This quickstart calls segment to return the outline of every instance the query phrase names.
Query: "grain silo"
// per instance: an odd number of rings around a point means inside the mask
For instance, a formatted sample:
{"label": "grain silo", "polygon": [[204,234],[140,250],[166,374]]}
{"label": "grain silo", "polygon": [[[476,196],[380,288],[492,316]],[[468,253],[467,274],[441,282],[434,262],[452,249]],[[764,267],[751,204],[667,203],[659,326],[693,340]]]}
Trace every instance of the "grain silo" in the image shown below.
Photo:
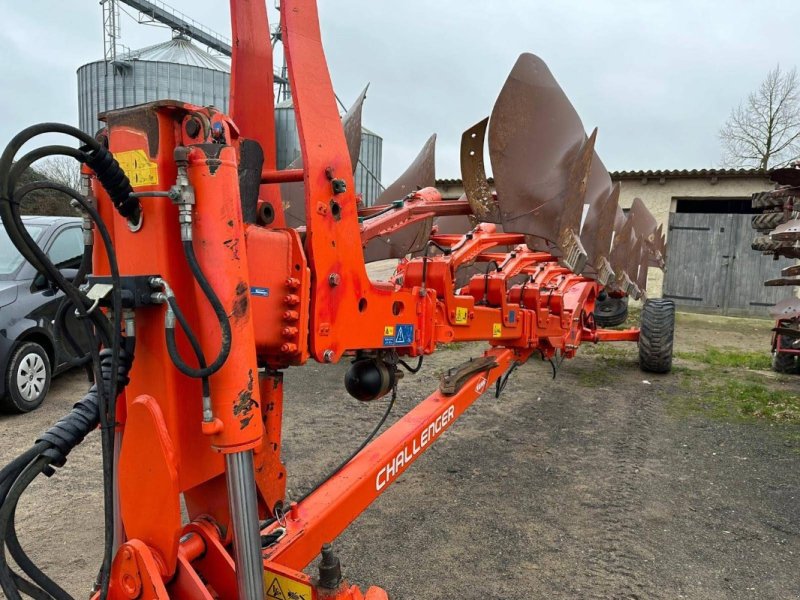
{"label": "grain silo", "polygon": [[[158,100],[171,99],[203,106],[213,105],[224,112],[228,110],[230,67],[224,58],[210,54],[179,34],[169,41],[119,55],[113,60],[102,60],[86,64],[78,69],[79,125],[82,130],[92,135],[104,125],[97,120],[97,115],[106,111]],[[356,193],[362,193],[365,205],[371,205],[379,195],[382,158],[382,138],[364,127],[362,134],[360,160],[355,172]],[[286,100],[276,105],[275,112],[276,126],[277,168],[284,168],[301,154],[292,100]]]}
{"label": "grain silo", "polygon": [[114,61],[96,61],[82,66],[77,70],[79,103],[79,126],[85,132],[93,134],[104,125],[97,120],[97,115],[111,109],[127,107],[157,100],[172,99],[203,106],[213,105],[226,113],[228,106],[230,68],[226,61],[203,50],[182,36],[178,36],[166,42],[118,55]]}
{"label": "grain silo", "polygon": [[[356,192],[362,194],[364,204],[368,206],[372,205],[381,192],[380,182],[382,161],[382,138],[366,128],[362,127],[361,146],[359,160],[354,176]],[[288,99],[277,104],[275,110],[277,155],[276,160],[278,169],[285,168],[300,155],[301,151],[292,100]]]}

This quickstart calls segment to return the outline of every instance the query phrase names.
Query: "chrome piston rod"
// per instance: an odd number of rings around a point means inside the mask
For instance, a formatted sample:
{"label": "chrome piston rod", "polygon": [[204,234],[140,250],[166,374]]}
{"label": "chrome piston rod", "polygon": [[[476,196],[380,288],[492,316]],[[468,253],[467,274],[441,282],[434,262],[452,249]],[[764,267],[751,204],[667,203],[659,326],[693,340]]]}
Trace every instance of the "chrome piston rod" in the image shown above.
{"label": "chrome piston rod", "polygon": [[263,577],[263,561],[261,551],[260,537],[253,455],[252,450],[225,455],[226,477],[233,534],[234,553],[239,600],[263,600],[265,596]]}

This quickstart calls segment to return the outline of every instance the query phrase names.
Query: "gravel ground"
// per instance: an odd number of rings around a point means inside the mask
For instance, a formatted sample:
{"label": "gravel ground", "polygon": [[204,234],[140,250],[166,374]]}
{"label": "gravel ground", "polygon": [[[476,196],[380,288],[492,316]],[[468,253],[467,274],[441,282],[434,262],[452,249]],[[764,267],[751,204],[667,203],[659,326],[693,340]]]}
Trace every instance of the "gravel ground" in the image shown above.
{"label": "gravel ground", "polygon": [[[667,376],[645,375],[638,370],[634,346],[612,352],[591,348],[564,364],[553,381],[549,365],[535,361],[517,370],[500,399],[485,395],[408,471],[340,537],[336,544],[347,576],[354,584],[384,586],[394,600],[461,598],[693,598],[707,600],[729,598],[800,598],[800,575],[797,568],[800,545],[800,426],[739,418],[720,418],[694,409],[696,373],[721,380],[740,375],[686,359],[677,361],[677,372]],[[35,483],[19,511],[19,529],[28,552],[76,597],[86,597],[101,555],[101,514],[99,440],[93,433],[53,480]],[[287,374],[284,455],[289,471],[290,495],[298,496],[359,443],[384,411],[384,403],[360,404],[346,395],[341,384],[345,365],[310,365]],[[696,353],[708,347],[754,349],[767,348],[770,323],[763,321],[680,315],[676,349]],[[87,386],[82,373],[73,371],[57,380],[44,407],[32,415],[0,416],[0,464],[12,458],[64,412]],[[434,390],[440,371],[480,352],[478,347],[466,345],[444,350],[427,360],[422,374],[402,380],[395,418]],[[800,380],[754,370],[747,377],[761,377],[772,390],[800,393]]]}

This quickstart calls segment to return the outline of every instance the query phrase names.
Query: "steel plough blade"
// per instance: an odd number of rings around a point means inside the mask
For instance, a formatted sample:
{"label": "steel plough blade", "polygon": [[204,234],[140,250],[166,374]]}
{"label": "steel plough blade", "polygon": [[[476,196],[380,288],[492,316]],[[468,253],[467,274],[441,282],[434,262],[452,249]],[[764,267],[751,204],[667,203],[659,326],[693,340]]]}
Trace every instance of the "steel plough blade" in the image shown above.
{"label": "steel plough blade", "polygon": [[641,254],[641,245],[639,245],[639,255],[636,255],[635,242],[631,220],[626,217],[619,207],[614,221],[620,225],[615,232],[610,258],[610,263],[615,276],[609,287],[623,292],[638,300],[640,292],[635,282],[638,278],[639,259]]}
{"label": "steel plough blade", "polygon": [[[369,241],[364,250],[366,263],[391,258],[401,258],[409,254],[424,249],[432,231],[433,217],[399,229]],[[375,205],[384,205],[404,198],[417,189],[435,186],[435,147],[436,135],[434,134],[427,141],[414,161],[403,174],[376,199]]]}
{"label": "steel plough blade", "polygon": [[[369,83],[364,89],[351,107],[342,118],[342,123],[352,168],[354,173],[356,168],[360,154],[360,149],[362,133],[362,115],[363,105],[369,85]],[[301,227],[306,225],[305,198],[304,186],[302,182],[281,183],[281,197],[287,225],[291,227]],[[301,155],[285,168],[290,169],[298,169],[304,167]]]}
{"label": "steel plough blade", "polygon": [[460,154],[460,162],[462,178],[465,194],[477,222],[484,222],[501,223],[499,208],[493,197],[486,175],[484,160],[484,148],[487,126],[489,118],[487,117],[467,130],[462,134]]}
{"label": "steel plough blade", "polygon": [[587,255],[587,268],[583,270],[585,275],[595,277],[601,285],[607,285],[614,277],[614,272],[611,266],[609,259],[618,205],[620,188],[618,184],[613,185],[607,171],[599,157],[595,154],[587,188],[587,197],[588,203],[584,205],[586,214],[581,231],[581,238],[584,242]]}
{"label": "steel plough blade", "polygon": [[594,153],[594,134],[588,139],[578,114],[543,61],[533,54],[523,54],[518,59],[506,81],[494,106],[489,124],[489,152],[495,180],[502,221],[505,231],[525,234],[545,240],[559,248],[563,263],[576,272],[582,272],[587,256],[579,234],[587,183]]}
{"label": "steel plough blade", "polygon": [[644,204],[642,200],[638,197],[633,200],[629,214],[629,218],[632,220],[634,233],[643,240],[644,245],[650,256],[649,264],[656,267],[663,269],[664,265],[664,258],[662,254],[662,235],[660,231],[656,220]]}

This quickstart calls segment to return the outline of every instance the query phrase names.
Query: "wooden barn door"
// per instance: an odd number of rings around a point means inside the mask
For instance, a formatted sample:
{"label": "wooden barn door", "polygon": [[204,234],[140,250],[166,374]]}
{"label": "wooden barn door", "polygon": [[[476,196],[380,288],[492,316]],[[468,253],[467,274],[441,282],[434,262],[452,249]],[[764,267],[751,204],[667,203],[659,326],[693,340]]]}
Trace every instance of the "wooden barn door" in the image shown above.
{"label": "wooden barn door", "polygon": [[766,316],[768,307],[793,294],[792,288],[765,287],[763,281],[779,277],[782,268],[795,262],[785,259],[776,261],[751,249],[750,245],[756,233],[751,227],[751,214],[737,214],[670,213],[666,269],[663,296],[674,299],[678,306],[699,311],[733,315]]}

